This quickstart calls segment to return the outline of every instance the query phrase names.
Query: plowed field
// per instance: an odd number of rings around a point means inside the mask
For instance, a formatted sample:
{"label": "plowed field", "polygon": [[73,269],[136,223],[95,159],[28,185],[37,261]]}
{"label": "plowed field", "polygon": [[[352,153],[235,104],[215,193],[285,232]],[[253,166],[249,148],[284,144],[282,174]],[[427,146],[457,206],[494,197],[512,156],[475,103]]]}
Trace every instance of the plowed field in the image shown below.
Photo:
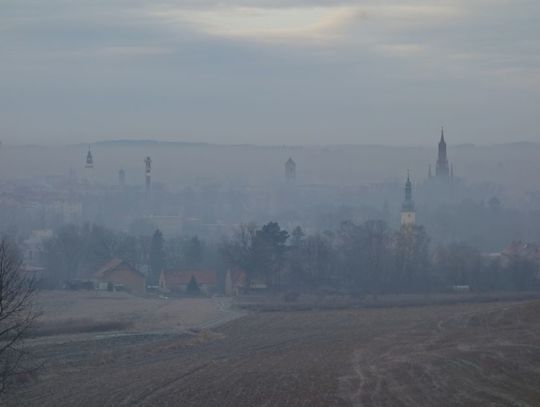
{"label": "plowed field", "polygon": [[165,333],[118,335],[108,334],[70,342],[34,344],[33,352],[46,364],[38,376],[23,386],[3,404],[13,406],[218,406],[222,407],[267,406],[540,406],[540,302],[514,302],[510,303],[471,304],[401,308],[253,313],[212,329],[192,330],[182,334]]}

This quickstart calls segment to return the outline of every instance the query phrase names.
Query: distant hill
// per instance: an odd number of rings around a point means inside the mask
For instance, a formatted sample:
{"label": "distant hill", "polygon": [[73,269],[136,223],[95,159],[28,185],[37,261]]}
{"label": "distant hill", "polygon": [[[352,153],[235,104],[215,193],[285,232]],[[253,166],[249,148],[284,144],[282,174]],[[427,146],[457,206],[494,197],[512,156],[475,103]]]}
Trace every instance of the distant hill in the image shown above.
{"label": "distant hill", "polygon": [[[162,147],[173,146],[203,146],[208,145],[207,143],[195,142],[171,141],[147,140],[138,140],[118,139],[116,140],[105,140],[96,142],[91,144],[93,146],[112,147],[116,146],[123,147],[127,146],[146,147],[157,147],[164,146]],[[78,144],[77,146],[86,145],[84,144]]]}

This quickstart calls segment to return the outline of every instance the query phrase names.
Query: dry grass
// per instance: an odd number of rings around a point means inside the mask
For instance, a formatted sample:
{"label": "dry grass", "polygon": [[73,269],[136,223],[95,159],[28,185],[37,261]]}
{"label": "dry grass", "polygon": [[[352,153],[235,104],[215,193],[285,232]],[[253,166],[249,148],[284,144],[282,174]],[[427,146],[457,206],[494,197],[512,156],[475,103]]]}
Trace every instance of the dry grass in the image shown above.
{"label": "dry grass", "polygon": [[71,333],[123,330],[139,332],[158,331],[176,331],[197,326],[205,322],[218,318],[220,314],[219,308],[214,300],[206,298],[188,298],[176,299],[150,298],[138,297],[123,293],[68,291],[43,291],[36,296],[36,304],[42,313],[33,335],[38,336]]}
{"label": "dry grass", "polygon": [[84,333],[115,331],[123,331],[132,328],[132,323],[124,321],[98,321],[91,319],[69,319],[65,320],[57,320],[45,322],[39,321],[32,327],[29,333],[29,337],[34,338],[39,337],[60,335]]}

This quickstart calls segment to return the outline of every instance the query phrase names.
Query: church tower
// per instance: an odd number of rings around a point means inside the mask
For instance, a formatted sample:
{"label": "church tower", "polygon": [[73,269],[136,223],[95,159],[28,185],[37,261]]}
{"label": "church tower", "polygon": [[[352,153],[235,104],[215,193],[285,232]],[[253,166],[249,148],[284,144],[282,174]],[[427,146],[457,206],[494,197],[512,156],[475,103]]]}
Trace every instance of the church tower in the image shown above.
{"label": "church tower", "polygon": [[85,178],[88,183],[93,183],[93,174],[94,164],[93,157],[90,146],[89,145],[85,166]]}
{"label": "church tower", "polygon": [[285,176],[288,182],[289,181],[293,181],[296,177],[296,164],[291,157],[286,161],[285,166]]}
{"label": "church tower", "polygon": [[439,178],[448,178],[450,174],[449,165],[447,154],[447,147],[444,136],[444,127],[441,130],[441,138],[438,147],[438,157],[436,165],[436,176]]}
{"label": "church tower", "polygon": [[415,206],[414,202],[412,198],[412,184],[410,178],[410,174],[408,173],[406,182],[405,187],[405,200],[403,201],[401,213],[401,226],[406,227],[415,225],[416,221],[416,217]]}

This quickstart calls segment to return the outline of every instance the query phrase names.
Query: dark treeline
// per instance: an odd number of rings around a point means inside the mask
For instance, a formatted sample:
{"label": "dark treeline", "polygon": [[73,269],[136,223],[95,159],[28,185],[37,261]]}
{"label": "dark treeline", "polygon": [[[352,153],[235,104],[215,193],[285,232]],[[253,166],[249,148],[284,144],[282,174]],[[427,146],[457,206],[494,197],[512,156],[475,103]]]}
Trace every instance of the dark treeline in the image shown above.
{"label": "dark treeline", "polygon": [[271,222],[259,228],[254,224],[241,225],[233,236],[218,244],[204,241],[195,236],[177,236],[165,238],[158,229],[151,235],[136,236],[90,225],[61,227],[43,245],[42,258],[50,284],[57,286],[68,280],[90,278],[103,264],[114,258],[121,258],[147,274],[149,284],[156,284],[161,270],[183,270],[204,269],[216,271],[222,281],[226,269],[244,270],[249,287],[265,287],[272,292],[325,292],[344,293],[357,296],[396,293],[423,293],[452,290],[459,286],[476,291],[515,290],[528,290],[536,288],[537,264],[527,259],[506,257],[487,257],[473,247],[463,243],[452,243],[431,248],[429,237],[423,227],[417,226],[392,231],[384,221],[373,220],[359,224],[344,221],[336,231],[306,235],[300,226],[289,232],[281,228],[277,222]]}
{"label": "dark treeline", "polygon": [[525,259],[499,258],[494,259],[483,256],[477,249],[460,243],[455,243],[431,249],[429,237],[423,227],[416,226],[393,231],[382,221],[368,221],[362,224],[344,222],[337,231],[306,236],[298,226],[290,236],[275,223],[270,223],[258,229],[254,226],[242,226],[236,236],[224,244],[224,258],[228,263],[246,271],[249,281],[263,281],[275,290],[344,292],[355,295],[399,293],[417,293],[435,291],[445,291],[459,286],[478,291],[499,290],[526,290],[534,288],[538,267],[535,263]]}
{"label": "dark treeline", "polygon": [[44,241],[41,253],[41,260],[47,272],[46,276],[47,284],[51,286],[60,286],[66,281],[78,279],[90,279],[99,268],[112,259],[117,258],[127,261],[133,266],[147,274],[149,284],[155,284],[162,269],[189,269],[200,268],[221,270],[221,260],[218,247],[207,242],[203,242],[197,236],[183,237],[177,236],[166,240],[160,231],[156,230],[152,235],[134,235],[118,232],[99,226],[86,224],[82,226],[67,225],[57,229],[52,237]]}

